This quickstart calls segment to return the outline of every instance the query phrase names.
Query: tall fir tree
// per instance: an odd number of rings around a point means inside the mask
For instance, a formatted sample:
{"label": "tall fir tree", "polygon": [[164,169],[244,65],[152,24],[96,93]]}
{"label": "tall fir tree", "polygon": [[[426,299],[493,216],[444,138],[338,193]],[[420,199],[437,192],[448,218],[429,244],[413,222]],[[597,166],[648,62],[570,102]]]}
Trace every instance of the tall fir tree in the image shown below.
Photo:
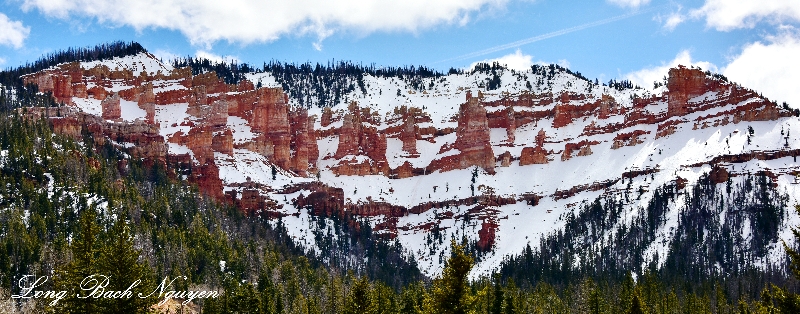
{"label": "tall fir tree", "polygon": [[80,298],[85,295],[80,289],[82,282],[90,276],[97,275],[99,270],[98,261],[100,250],[99,236],[102,231],[96,221],[96,209],[92,206],[88,206],[80,214],[78,235],[73,240],[70,246],[72,257],[71,261],[55,272],[54,283],[57,291],[67,291],[67,296],[56,305],[55,311],[59,313],[84,313],[88,314],[101,312],[102,307],[101,301],[93,298]]}
{"label": "tall fir tree", "polygon": [[101,247],[98,262],[101,274],[109,277],[109,284],[105,289],[109,291],[130,291],[131,294],[120,298],[103,300],[102,305],[107,313],[147,313],[150,307],[157,302],[154,295],[144,298],[139,296],[140,292],[143,296],[149,294],[155,289],[153,272],[147,262],[140,260],[141,252],[135,248],[129,226],[123,218],[118,218],[107,234],[108,244]]}
{"label": "tall fir tree", "polygon": [[429,313],[444,314],[463,314],[470,313],[475,302],[475,298],[471,293],[470,284],[468,280],[468,275],[473,265],[473,258],[469,256],[461,245],[457,245],[455,241],[451,241],[451,256],[446,262],[441,277],[434,280],[430,293],[426,301],[425,308],[425,312]]}
{"label": "tall fir tree", "polygon": [[345,306],[343,313],[348,314],[367,314],[371,312],[372,308],[372,304],[370,296],[370,290],[369,283],[363,276],[362,278],[356,279],[351,288]]}

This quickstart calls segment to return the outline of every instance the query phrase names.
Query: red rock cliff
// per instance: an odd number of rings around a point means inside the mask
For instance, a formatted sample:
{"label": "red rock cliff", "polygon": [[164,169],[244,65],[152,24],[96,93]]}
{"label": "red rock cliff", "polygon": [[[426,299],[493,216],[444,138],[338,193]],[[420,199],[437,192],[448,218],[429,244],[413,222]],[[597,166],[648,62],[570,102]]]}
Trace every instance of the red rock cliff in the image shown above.
{"label": "red rock cliff", "polygon": [[490,173],[494,171],[495,160],[492,148],[490,144],[490,137],[486,111],[482,104],[482,95],[479,91],[478,97],[474,97],[469,93],[467,93],[467,101],[461,105],[459,111],[458,126],[456,130],[457,137],[454,147],[460,151],[459,156],[459,163],[455,169],[464,169],[473,166],[478,166]]}

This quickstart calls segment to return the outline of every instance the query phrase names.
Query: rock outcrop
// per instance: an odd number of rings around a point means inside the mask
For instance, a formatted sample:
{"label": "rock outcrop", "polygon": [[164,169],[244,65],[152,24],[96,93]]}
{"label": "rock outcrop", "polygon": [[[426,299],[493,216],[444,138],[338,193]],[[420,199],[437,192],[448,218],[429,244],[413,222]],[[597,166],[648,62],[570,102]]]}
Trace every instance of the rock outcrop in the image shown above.
{"label": "rock outcrop", "polygon": [[478,232],[479,237],[476,247],[481,251],[486,252],[491,251],[493,246],[495,242],[496,234],[496,229],[500,226],[494,221],[490,220],[486,220],[481,224],[481,228]]}
{"label": "rock outcrop", "polygon": [[339,143],[334,158],[343,160],[330,170],[339,175],[363,175],[378,174],[389,175],[390,173],[386,157],[387,142],[385,134],[378,131],[376,127],[370,126],[371,115],[369,111],[362,112],[356,103],[351,103],[348,109],[348,113],[344,114],[342,127],[339,130]]}
{"label": "rock outcrop", "polygon": [[519,162],[520,166],[528,165],[533,164],[547,164],[549,161],[548,157],[548,152],[540,146],[534,147],[526,147],[522,149]]}
{"label": "rock outcrop", "polygon": [[114,93],[113,95],[105,99],[101,102],[102,114],[102,118],[108,120],[117,120],[121,118],[120,97],[118,93]]}
{"label": "rock outcrop", "polygon": [[402,150],[408,153],[409,157],[417,157],[420,155],[417,151],[417,131],[415,119],[413,113],[409,113],[406,119],[402,131],[401,129],[400,138],[402,142]]}
{"label": "rock outcrop", "polygon": [[334,158],[339,159],[348,155],[359,155],[359,143],[362,125],[359,115],[351,112],[344,115],[342,126],[339,131],[339,142]]}
{"label": "rock outcrop", "polygon": [[509,106],[506,110],[506,122],[507,126],[506,131],[507,136],[506,145],[510,146],[514,146],[515,140],[516,125],[515,112],[513,108]]}
{"label": "rock outcrop", "polygon": [[291,170],[302,176],[306,176],[310,167],[314,168],[318,153],[316,138],[313,131],[313,120],[309,119],[307,110],[303,108],[299,108],[290,112],[291,134],[291,139],[290,148],[294,153],[292,157]]}
{"label": "rock outcrop", "polygon": [[525,147],[521,152],[519,165],[521,166],[533,164],[546,164],[550,161],[548,158],[549,152],[543,148],[544,143],[546,140],[546,132],[542,129],[540,129],[535,138],[536,147]]}
{"label": "rock outcrop", "polygon": [[[497,207],[523,200],[533,207],[545,196],[557,202],[587,191],[612,191],[621,180],[658,173],[658,157],[645,168],[618,173],[597,182],[571,182],[554,190],[536,181],[528,191],[510,192],[503,181],[517,170],[546,169],[565,165],[552,160],[560,156],[562,161],[594,154],[620,156],[653,139],[745,121],[774,120],[789,114],[774,103],[721,77],[683,66],[669,71],[668,93],[638,96],[638,91],[586,83],[576,78],[565,85],[510,94],[513,88],[490,91],[486,98],[468,93],[464,104],[449,99],[473,87],[444,84],[420,91],[408,91],[391,113],[386,111],[387,103],[360,107],[356,103],[319,110],[313,117],[278,88],[262,88],[245,79],[227,85],[214,71],[193,76],[190,68],[178,69],[166,74],[140,73],[127,69],[112,69],[102,64],[84,70],[79,63],[69,63],[26,76],[25,80],[70,106],[32,110],[50,118],[54,131],[82,141],[87,133],[97,146],[110,145],[150,165],[170,166],[168,173],[198,185],[202,193],[237,206],[247,214],[274,217],[299,214],[294,208],[305,208],[313,215],[348,217],[354,221],[359,217],[374,217],[376,234],[403,237],[404,233],[435,231],[444,220],[472,219],[476,234],[469,235],[479,251],[490,252],[495,245],[498,227],[505,218]],[[451,175],[435,175],[430,178],[462,178],[459,182],[428,184],[425,180],[381,180],[380,192],[349,186],[332,187],[322,183],[333,175],[346,176],[384,175],[391,179],[400,179],[460,169],[471,169]],[[726,156],[710,166],[709,179],[721,184],[740,174],[728,160],[786,157],[800,155],[786,137],[786,150]],[[272,164],[280,168],[281,180],[270,182],[264,175],[251,182],[248,171]],[[398,218],[411,214],[419,214],[437,207],[433,220],[414,225]],[[397,197],[397,184],[423,182],[412,197]],[[476,166],[493,175],[497,166],[503,175],[491,178],[483,173],[472,182],[463,178]],[[275,194],[296,195],[292,211],[281,210]],[[369,81],[364,99],[347,93],[339,99],[386,100],[371,93],[376,85]],[[133,102],[144,111],[144,121],[122,121],[122,113],[143,115],[129,106]],[[96,117],[79,111],[76,106],[93,113],[99,100],[103,113]],[[321,169],[317,169],[320,152],[318,138],[325,153]],[[129,167],[123,160],[117,166],[123,174]],[[541,129],[552,126],[557,129],[548,135]],[[340,182],[367,182],[354,177]],[[517,165],[540,165],[535,167],[515,169]],[[475,194],[465,194],[471,182]],[[668,140],[660,142],[667,147],[677,141]],[[394,204],[385,199],[398,199],[403,205]],[[318,177],[315,181],[293,176]],[[590,162],[598,162],[596,157],[584,157]],[[447,80],[430,80],[434,85]],[[610,147],[619,151],[600,152]]]}
{"label": "rock outcrop", "polygon": [[457,137],[453,148],[458,150],[458,154],[442,158],[431,163],[431,170],[437,170],[446,171],[456,169],[464,169],[475,166],[481,167],[486,171],[494,174],[495,158],[490,142],[489,130],[487,117],[487,113],[481,102],[483,95],[479,92],[478,97],[473,97],[468,91],[466,102],[459,107],[458,125],[456,132]]}
{"label": "rock outcrop", "polygon": [[683,66],[679,66],[669,70],[667,86],[669,90],[668,97],[668,116],[679,116],[687,114],[687,107],[688,100],[692,97],[700,95],[704,93],[706,88],[706,75],[700,69],[690,69]]}

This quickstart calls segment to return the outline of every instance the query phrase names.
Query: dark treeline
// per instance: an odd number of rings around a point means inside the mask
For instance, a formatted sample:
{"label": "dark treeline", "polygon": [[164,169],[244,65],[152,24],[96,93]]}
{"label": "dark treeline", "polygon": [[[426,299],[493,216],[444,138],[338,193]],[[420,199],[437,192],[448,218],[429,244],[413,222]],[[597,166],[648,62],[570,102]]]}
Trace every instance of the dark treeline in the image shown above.
{"label": "dark treeline", "polygon": [[[613,79],[606,84],[610,87],[621,91],[627,89],[633,89],[634,87],[633,83],[627,80],[617,81]],[[636,86],[635,88],[639,89],[640,87]]]}
{"label": "dark treeline", "polygon": [[[367,92],[363,78],[365,74],[381,77],[394,77],[407,82],[409,86],[416,90],[424,90],[423,79],[440,77],[444,74],[424,66],[378,67],[373,64],[369,65],[359,64],[347,61],[332,61],[325,64],[304,63],[300,64],[271,61],[263,64],[262,69],[255,68],[246,63],[226,62],[217,62],[202,58],[194,58],[188,57],[173,61],[173,67],[191,67],[194,75],[213,71],[228,84],[236,84],[245,78],[245,74],[256,72],[268,72],[272,74],[291,98],[299,101],[301,105],[309,107],[314,106],[329,107],[339,103],[345,94],[358,90],[362,93]],[[461,73],[461,70],[451,69],[449,73]],[[257,87],[261,87],[263,82],[254,82]]]}
{"label": "dark treeline", "polygon": [[445,75],[425,66],[383,67],[377,67],[373,64],[369,65],[364,65],[346,61],[332,61],[326,64],[292,64],[272,61],[263,65],[262,71],[271,73],[282,86],[292,99],[296,99],[305,106],[331,107],[341,102],[345,94],[356,91],[366,94],[368,90],[363,79],[366,74],[378,77],[391,77],[405,82],[410,88],[420,91],[426,89],[425,79],[432,79]]}
{"label": "dark treeline", "polygon": [[194,75],[211,72],[212,71],[227,84],[237,84],[246,77],[243,75],[252,72],[256,70],[246,63],[228,62],[223,61],[219,62],[214,61],[204,58],[197,58],[187,57],[174,60],[172,64],[175,68],[191,67],[193,76]]}
{"label": "dark treeline", "polygon": [[4,111],[20,107],[24,104],[35,106],[51,106],[55,105],[50,96],[39,94],[35,85],[24,85],[21,76],[37,72],[62,63],[81,61],[105,60],[139,53],[147,51],[139,43],[118,41],[90,47],[66,49],[48,54],[36,61],[14,68],[9,68],[0,72],[0,110]]}

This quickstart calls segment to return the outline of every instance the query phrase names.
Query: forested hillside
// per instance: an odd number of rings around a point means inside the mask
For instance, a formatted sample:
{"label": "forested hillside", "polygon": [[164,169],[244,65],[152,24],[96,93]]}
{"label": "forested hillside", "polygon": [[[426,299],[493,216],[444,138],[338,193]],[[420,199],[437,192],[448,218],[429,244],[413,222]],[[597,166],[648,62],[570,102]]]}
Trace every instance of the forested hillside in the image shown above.
{"label": "forested hillside", "polygon": [[[381,67],[336,61],[326,65],[266,63],[261,68],[189,58],[165,66],[137,43],[116,43],[57,52],[31,64],[0,73],[0,313],[140,313],[164,310],[219,313],[800,313],[800,260],[796,223],[797,129],[796,113],[709,72],[679,67],[655,96],[627,81],[599,83],[558,65],[536,65],[520,73],[494,63],[443,73],[424,67]],[[79,298],[81,283],[91,275],[109,276],[108,291],[122,291],[140,279],[133,292],[151,293],[167,280],[175,291],[209,291],[213,297],[153,294],[145,298]],[[25,289],[42,277],[35,290]]]}

